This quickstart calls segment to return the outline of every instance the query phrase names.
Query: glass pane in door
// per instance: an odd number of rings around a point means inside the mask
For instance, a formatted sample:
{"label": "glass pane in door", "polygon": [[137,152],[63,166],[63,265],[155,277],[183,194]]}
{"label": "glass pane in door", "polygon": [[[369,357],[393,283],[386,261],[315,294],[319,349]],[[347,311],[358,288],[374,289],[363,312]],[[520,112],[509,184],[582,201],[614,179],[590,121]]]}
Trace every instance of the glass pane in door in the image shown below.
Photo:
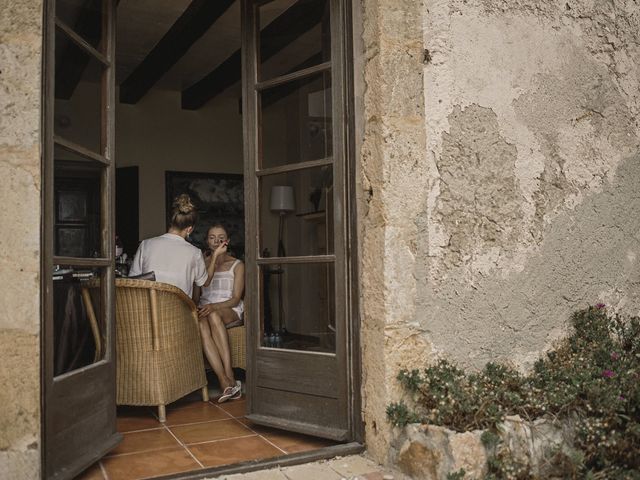
{"label": "glass pane in door", "polygon": [[261,176],[259,182],[260,216],[259,235],[261,256],[266,257],[328,255],[334,253],[333,236],[333,169],[331,165],[321,166],[279,174]]}
{"label": "glass pane in door", "polygon": [[329,0],[274,0],[259,7],[258,11],[260,31],[259,37],[260,61],[258,66],[260,80],[265,80],[314,66],[330,60],[330,43]]}
{"label": "glass pane in door", "polygon": [[260,269],[261,287],[261,318],[262,346],[269,348],[325,352],[335,352],[336,332],[335,328],[334,275],[334,263],[262,265]]}
{"label": "glass pane in door", "polygon": [[102,168],[98,166],[91,166],[84,163],[72,162],[56,159],[54,187],[54,256],[95,258],[103,256],[101,245],[101,206],[100,201]]}
{"label": "glass pane in door", "polygon": [[56,16],[63,22],[92,46],[96,48],[100,45],[102,34],[103,12],[103,0],[56,0]]}
{"label": "glass pane in door", "polygon": [[104,357],[105,347],[105,324],[102,312],[100,285],[101,269],[81,267],[74,267],[66,265],[55,265],[53,271],[53,339],[54,375],[57,376],[99,361]]}
{"label": "glass pane in door", "polygon": [[54,134],[62,138],[99,154],[103,154],[102,143],[102,101],[103,97],[102,84],[105,67],[100,61],[92,57],[67,36],[62,30],[56,28],[55,43],[56,67],[55,86]]}
{"label": "glass pane in door", "polygon": [[268,168],[308,161],[330,158],[333,153],[332,138],[331,89],[331,77],[329,72],[324,72],[264,90],[260,93],[261,121],[260,137],[261,151],[260,168]]}

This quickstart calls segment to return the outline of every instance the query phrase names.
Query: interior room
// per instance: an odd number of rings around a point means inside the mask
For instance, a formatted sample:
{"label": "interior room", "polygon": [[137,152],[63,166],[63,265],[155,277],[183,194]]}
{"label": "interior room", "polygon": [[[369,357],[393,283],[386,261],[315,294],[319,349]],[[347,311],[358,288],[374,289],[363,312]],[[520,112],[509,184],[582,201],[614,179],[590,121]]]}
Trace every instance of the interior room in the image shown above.
{"label": "interior room", "polygon": [[[125,277],[141,240],[166,233],[170,203],[177,194],[188,193],[197,205],[200,219],[188,241],[204,251],[208,227],[221,222],[230,235],[229,252],[245,261],[244,176],[240,1],[122,0],[117,5],[115,119],[115,277]],[[325,159],[332,156],[331,74],[320,69],[317,73],[268,88],[262,93],[259,123],[260,160],[258,181],[259,211],[256,219],[261,257],[331,256],[334,250],[333,165]],[[149,406],[119,405],[116,423],[124,441],[79,478],[148,478],[246,461],[275,457],[334,445],[333,441],[261,426],[245,419],[245,398],[217,405],[220,392],[214,375],[207,373],[209,402],[197,391],[167,406],[165,423],[160,423],[158,410]],[[100,258],[101,220],[100,192],[108,187],[90,160],[100,160],[94,153],[102,148],[105,102],[102,65],[75,44],[67,26],[97,48],[101,37],[101,14],[96,1],[57,0],[55,99],[54,115],[55,161],[54,250],[57,257]],[[262,301],[259,316],[262,347],[328,353],[336,352],[333,263],[297,264],[262,264],[258,270]],[[289,75],[330,61],[329,0],[274,0],[259,7],[259,60],[261,78],[268,79]],[[103,359],[102,297],[90,289],[100,278],[99,269],[57,264],[54,268],[55,374],[60,376]],[[290,171],[281,167],[295,163],[317,161],[316,167]],[[235,368],[238,378],[245,379],[244,368]],[[116,318],[119,308],[116,288]]]}

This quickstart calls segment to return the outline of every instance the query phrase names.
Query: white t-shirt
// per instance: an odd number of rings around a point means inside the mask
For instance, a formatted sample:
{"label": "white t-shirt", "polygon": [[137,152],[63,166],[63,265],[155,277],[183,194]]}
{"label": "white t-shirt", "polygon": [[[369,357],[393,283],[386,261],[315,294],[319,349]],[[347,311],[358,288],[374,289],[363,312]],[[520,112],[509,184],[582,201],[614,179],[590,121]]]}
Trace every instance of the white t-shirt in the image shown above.
{"label": "white t-shirt", "polygon": [[194,283],[200,286],[204,285],[208,277],[205,262],[201,251],[176,234],[167,233],[160,236],[144,240],[139,246],[130,269],[129,276],[133,276],[153,271],[155,275],[156,281],[171,284],[181,289],[191,297]]}

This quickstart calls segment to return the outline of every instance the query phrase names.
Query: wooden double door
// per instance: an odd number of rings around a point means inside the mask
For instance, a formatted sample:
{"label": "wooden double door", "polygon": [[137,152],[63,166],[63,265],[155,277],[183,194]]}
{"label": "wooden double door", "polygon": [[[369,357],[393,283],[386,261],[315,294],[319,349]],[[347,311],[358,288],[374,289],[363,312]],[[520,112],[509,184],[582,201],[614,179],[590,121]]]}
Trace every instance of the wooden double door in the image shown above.
{"label": "wooden double door", "polygon": [[[247,365],[247,416],[256,423],[345,442],[359,440],[358,378],[354,247],[351,154],[352,95],[350,77],[349,2],[345,0],[241,1],[242,69],[245,205]],[[115,446],[122,437],[116,432],[114,318],[115,100],[115,0],[85,2],[86,9],[73,18],[68,14],[78,2],[48,0],[46,13],[44,211],[43,258],[44,352],[43,358],[44,478],[69,479]],[[66,102],[78,93],[92,103],[93,114],[82,136],[66,137],[65,123],[76,119],[67,117]],[[57,212],[56,191],[71,191],[69,178],[81,178],[99,190],[87,206],[80,199]],[[92,327],[87,329],[88,313],[80,306],[83,282],[100,280],[101,289]],[[60,332],[71,331],[84,340],[70,350],[75,363],[60,363]],[[84,231],[95,233],[83,240],[88,246],[75,253],[59,239],[85,235]]]}

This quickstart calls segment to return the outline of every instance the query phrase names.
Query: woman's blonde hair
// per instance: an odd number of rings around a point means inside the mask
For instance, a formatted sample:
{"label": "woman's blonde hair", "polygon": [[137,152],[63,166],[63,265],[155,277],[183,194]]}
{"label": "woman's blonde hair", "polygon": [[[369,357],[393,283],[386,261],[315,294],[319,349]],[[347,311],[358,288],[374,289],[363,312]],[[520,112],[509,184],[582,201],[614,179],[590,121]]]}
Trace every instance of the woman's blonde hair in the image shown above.
{"label": "woman's blonde hair", "polygon": [[195,226],[197,219],[197,211],[188,194],[181,194],[174,199],[172,206],[172,211],[170,223],[172,227],[182,230],[191,226]]}

